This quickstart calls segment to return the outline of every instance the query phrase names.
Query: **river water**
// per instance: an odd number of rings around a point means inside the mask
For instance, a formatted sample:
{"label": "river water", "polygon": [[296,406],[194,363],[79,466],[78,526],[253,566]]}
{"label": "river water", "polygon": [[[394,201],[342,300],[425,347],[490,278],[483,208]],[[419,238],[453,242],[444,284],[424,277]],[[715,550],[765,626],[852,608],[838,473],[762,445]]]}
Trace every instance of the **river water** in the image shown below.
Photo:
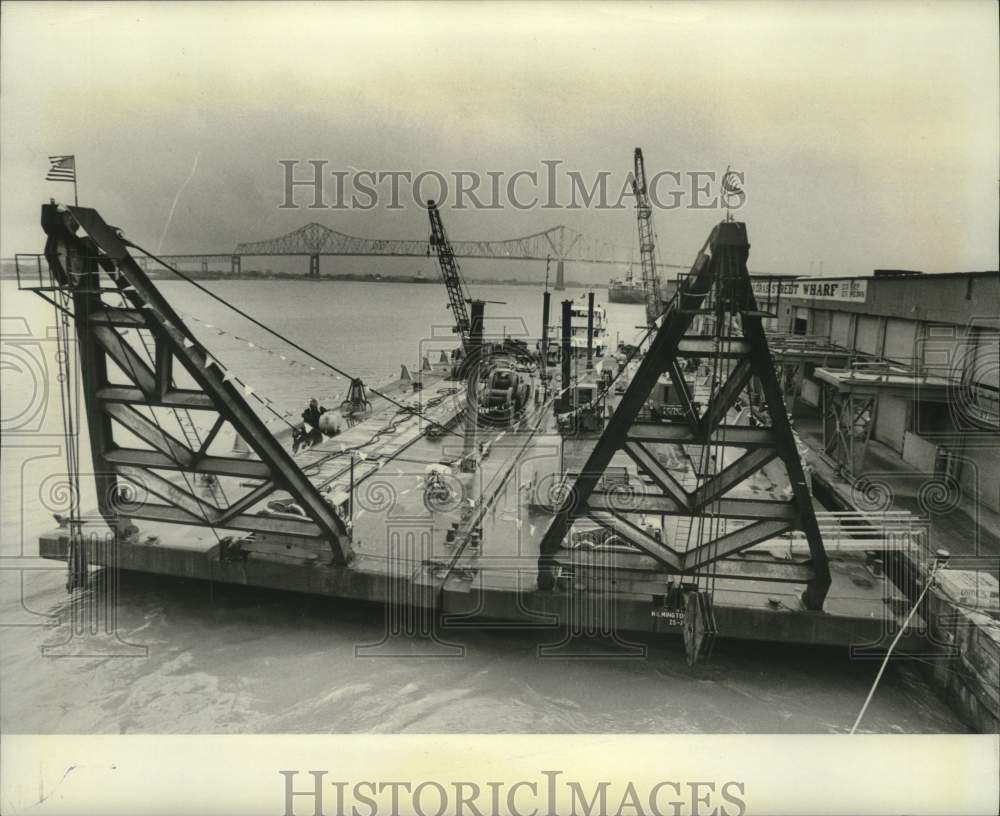
{"label": "river water", "polygon": [[[709,665],[688,668],[680,639],[646,639],[643,659],[607,658],[595,643],[589,660],[537,656],[552,634],[488,629],[447,636],[463,647],[460,657],[406,641],[359,655],[355,647],[379,643],[386,626],[382,609],[275,592],[137,575],[123,575],[115,611],[119,641],[72,639],[63,565],[36,559],[38,533],[53,526],[52,514],[66,511],[58,476],[65,471],[52,307],[2,280],[3,353],[2,358],[3,457],[0,532],[0,727],[9,733],[480,732],[647,732],[839,733],[849,730],[879,666],[834,651],[720,643]],[[427,343],[451,325],[442,286],[428,284],[308,282],[304,281],[209,281],[211,290],[369,384],[398,377],[400,365],[417,366]],[[211,350],[281,413],[297,415],[311,395],[330,405],[342,399],[348,382],[312,369],[310,361],[182,282],[163,282],[161,289]],[[927,686],[914,663],[889,667],[861,730],[890,733],[954,732],[967,730]],[[537,336],[541,325],[541,293],[531,286],[475,286],[475,295],[491,302],[487,307],[487,332]],[[609,346],[637,337],[642,307],[608,304]],[[90,469],[84,432],[82,472]],[[83,492],[83,506],[93,503],[92,488]],[[264,414],[273,427],[283,427],[273,413]]]}

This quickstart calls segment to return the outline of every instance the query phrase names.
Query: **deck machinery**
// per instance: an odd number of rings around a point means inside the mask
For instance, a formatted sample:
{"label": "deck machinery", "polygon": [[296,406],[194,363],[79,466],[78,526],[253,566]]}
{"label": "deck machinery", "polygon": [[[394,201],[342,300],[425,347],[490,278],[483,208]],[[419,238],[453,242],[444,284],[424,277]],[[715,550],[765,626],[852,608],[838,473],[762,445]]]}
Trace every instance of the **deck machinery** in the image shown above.
{"label": "deck machinery", "polygon": [[466,393],[486,420],[506,423],[523,412],[531,392],[531,383],[526,370],[518,370],[515,361],[531,360],[525,344],[508,339],[504,344],[484,343],[484,301],[470,299],[458,262],[446,233],[440,212],[434,201],[427,201],[427,207],[431,230],[428,247],[436,252],[443,281],[449,298],[448,307],[456,321],[453,330],[459,337],[461,346],[457,353],[458,359],[453,372],[456,378],[465,377],[467,381]]}
{"label": "deck machinery", "polygon": [[[557,653],[567,645],[565,631],[607,637],[620,647],[623,631],[684,632],[690,660],[704,658],[717,631],[721,637],[848,646],[879,643],[899,592],[865,565],[865,554],[887,545],[881,536],[857,546],[838,538],[838,557],[827,559],[745,268],[749,246],[745,225],[728,221],[718,225],[672,301],[600,438],[563,439],[556,430],[551,398],[533,405],[511,426],[479,429],[476,470],[448,469],[466,454],[466,440],[456,431],[430,435],[429,428],[448,429],[462,410],[461,384],[430,372],[403,414],[380,402],[369,418],[293,457],[256,414],[239,382],[191,332],[129,251],[139,249],[92,209],[51,204],[42,208],[47,273],[34,288],[75,325],[100,519],[112,546],[91,547],[80,516],[40,537],[40,555],[69,562],[81,584],[88,564],[376,602],[385,607],[389,634],[418,635],[427,627],[479,625],[481,620],[552,631]],[[647,392],[666,371],[687,407],[681,420],[654,421],[642,412]],[[572,546],[574,524],[593,523],[613,534],[616,543],[586,550]],[[752,475],[779,462],[788,478],[785,495],[759,494]],[[767,421],[752,427],[732,419],[752,380]],[[430,502],[421,490],[428,464],[441,463],[450,499]],[[706,361],[714,382],[707,387],[689,382],[678,362],[687,355]],[[224,430],[250,452],[240,456],[216,448]],[[606,478],[612,470],[633,474],[626,490]],[[711,327],[708,336],[690,334],[692,324]],[[220,489],[207,492],[197,483],[206,476]],[[296,513],[269,511],[276,499]],[[208,430],[194,435],[182,430],[193,424]],[[177,414],[200,415],[192,423]]]}

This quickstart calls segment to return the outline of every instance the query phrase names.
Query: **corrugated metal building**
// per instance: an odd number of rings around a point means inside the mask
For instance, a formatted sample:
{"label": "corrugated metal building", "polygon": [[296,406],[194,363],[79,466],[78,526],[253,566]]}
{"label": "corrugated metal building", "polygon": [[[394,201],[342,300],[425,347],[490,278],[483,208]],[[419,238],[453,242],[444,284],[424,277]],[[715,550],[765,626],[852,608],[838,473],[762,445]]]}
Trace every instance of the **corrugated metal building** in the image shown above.
{"label": "corrugated metal building", "polygon": [[[860,371],[877,367],[903,374],[892,387],[878,393],[871,436],[926,473],[946,471],[994,511],[1000,507],[1000,272],[930,274],[878,269],[873,276],[848,278],[802,278],[783,284],[779,315],[779,330],[836,344],[853,352],[852,364]],[[820,408],[821,383],[806,368],[800,398]]]}

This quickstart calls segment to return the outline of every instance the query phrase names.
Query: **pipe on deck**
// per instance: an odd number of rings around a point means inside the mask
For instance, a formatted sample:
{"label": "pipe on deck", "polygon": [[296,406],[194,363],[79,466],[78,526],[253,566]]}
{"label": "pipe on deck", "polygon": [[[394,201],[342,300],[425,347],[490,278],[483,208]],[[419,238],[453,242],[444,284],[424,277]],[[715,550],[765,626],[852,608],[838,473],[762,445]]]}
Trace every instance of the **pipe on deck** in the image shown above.
{"label": "pipe on deck", "polygon": [[572,300],[562,300],[562,337],[561,360],[561,385],[562,393],[559,402],[564,406],[569,403],[569,395],[568,390],[570,386],[572,355],[571,335],[572,327]]}
{"label": "pipe on deck", "polygon": [[550,309],[551,293],[546,289],[543,294],[542,317],[541,361],[541,366],[540,366],[543,382],[545,381],[546,375],[548,348],[548,336]]}
{"label": "pipe on deck", "polygon": [[588,293],[587,341],[587,367],[588,371],[593,368],[593,364],[592,360],[593,354],[594,311],[594,305],[595,293],[592,291]]}

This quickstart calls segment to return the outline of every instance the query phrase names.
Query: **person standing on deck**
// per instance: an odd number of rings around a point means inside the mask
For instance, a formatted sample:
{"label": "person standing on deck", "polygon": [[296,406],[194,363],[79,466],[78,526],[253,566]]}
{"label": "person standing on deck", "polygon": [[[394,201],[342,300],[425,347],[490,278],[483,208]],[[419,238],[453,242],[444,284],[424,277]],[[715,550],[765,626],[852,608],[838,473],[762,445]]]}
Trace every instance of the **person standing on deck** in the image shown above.
{"label": "person standing on deck", "polygon": [[316,399],[312,397],[307,408],[302,412],[303,426],[302,433],[295,439],[294,448],[297,452],[298,447],[304,444],[313,445],[322,441],[323,435],[320,429],[320,417],[327,409],[319,405]]}

